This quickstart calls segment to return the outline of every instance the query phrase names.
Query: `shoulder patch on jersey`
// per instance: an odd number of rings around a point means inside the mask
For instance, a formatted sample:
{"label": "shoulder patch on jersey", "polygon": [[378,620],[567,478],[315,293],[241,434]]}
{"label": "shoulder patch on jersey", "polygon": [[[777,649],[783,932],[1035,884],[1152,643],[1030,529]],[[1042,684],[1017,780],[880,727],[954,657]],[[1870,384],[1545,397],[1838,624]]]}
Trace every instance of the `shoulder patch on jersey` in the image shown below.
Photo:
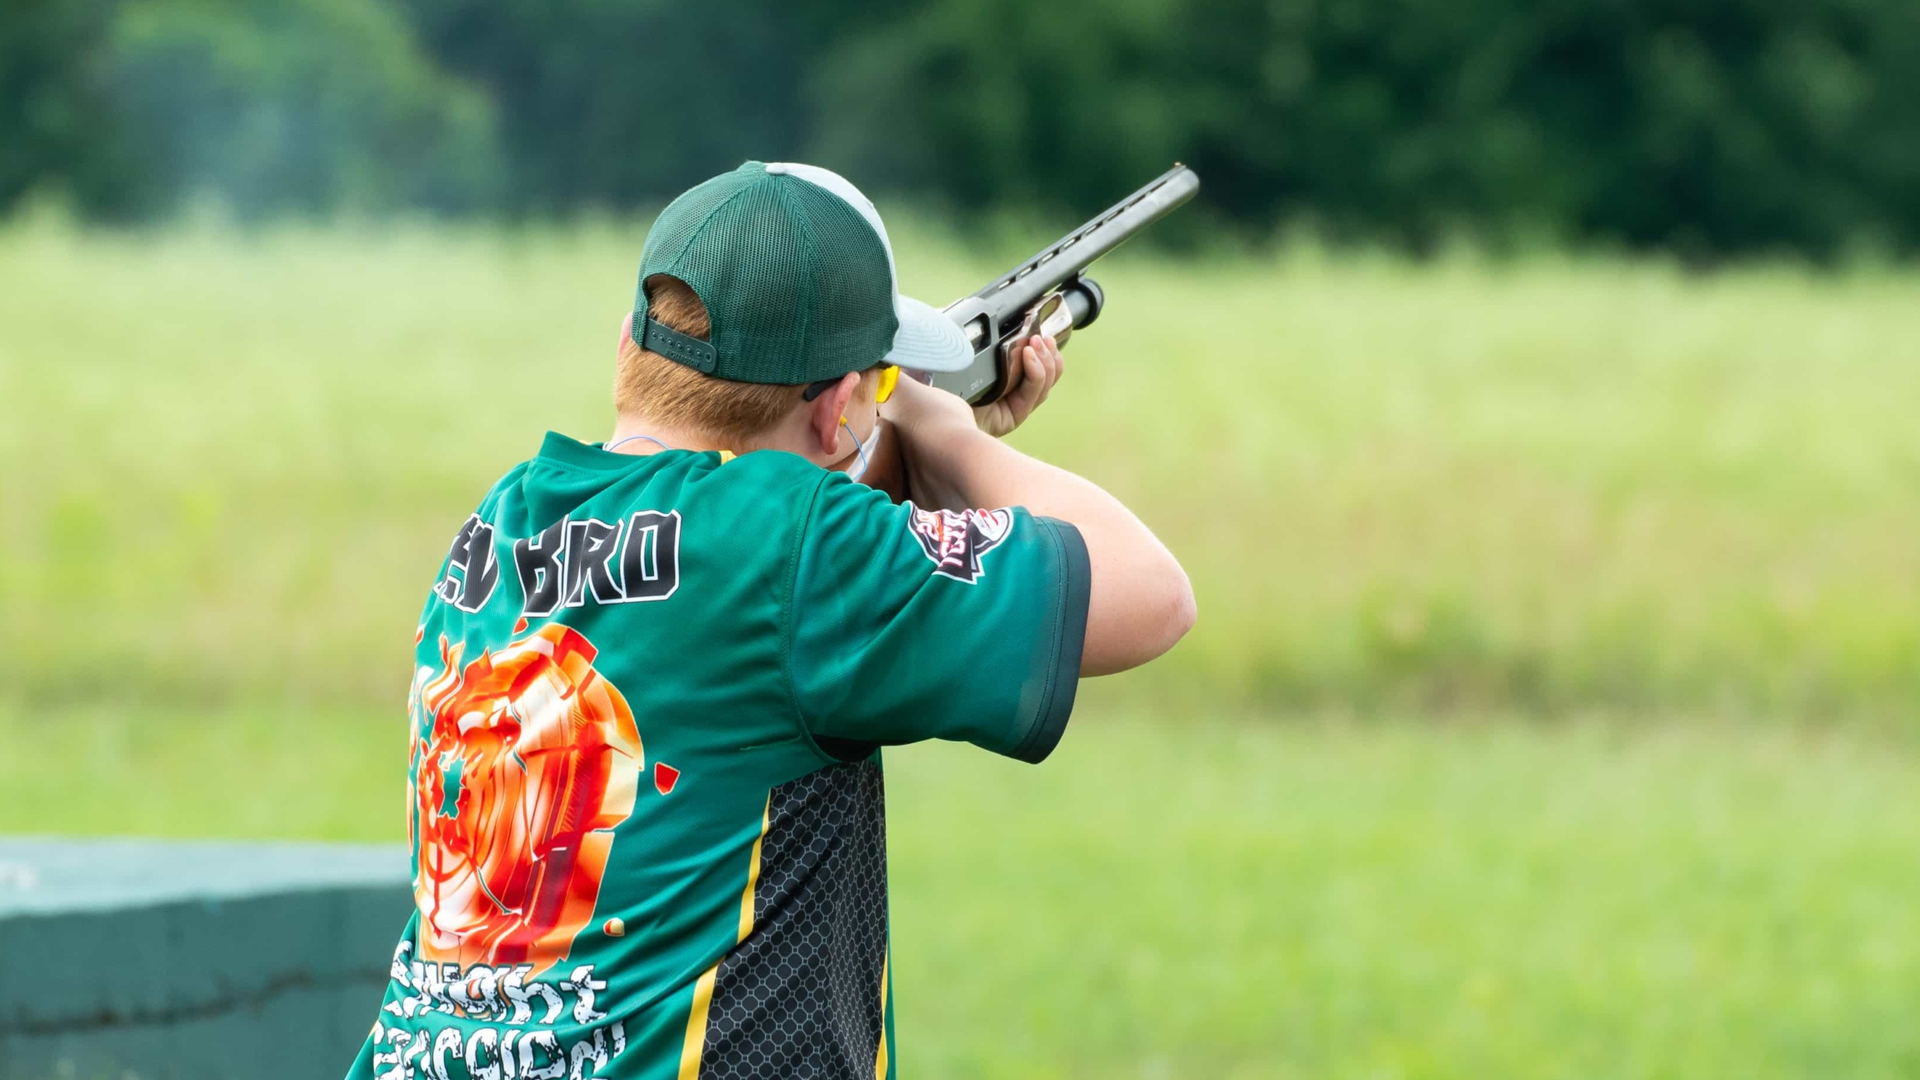
{"label": "shoulder patch on jersey", "polygon": [[935,574],[972,585],[981,575],[983,556],[1004,541],[1013,528],[1014,516],[1010,509],[952,511],[948,510],[923,510],[908,503],[910,510],[907,525],[924,552],[935,565]]}

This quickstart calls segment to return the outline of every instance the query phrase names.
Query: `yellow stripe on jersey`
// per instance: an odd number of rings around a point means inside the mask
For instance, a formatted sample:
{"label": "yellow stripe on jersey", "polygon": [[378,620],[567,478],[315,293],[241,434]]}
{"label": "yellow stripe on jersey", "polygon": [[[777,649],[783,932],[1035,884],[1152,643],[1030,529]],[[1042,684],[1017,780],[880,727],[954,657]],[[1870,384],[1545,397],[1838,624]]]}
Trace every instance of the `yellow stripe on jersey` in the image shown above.
{"label": "yellow stripe on jersey", "polygon": [[762,846],[769,826],[770,794],[768,804],[763,810],[763,817],[761,833],[753,846],[747,883],[743,893],[739,928],[737,941],[744,941],[751,932],[754,924],[754,897],[761,866]]}
{"label": "yellow stripe on jersey", "polygon": [[679,1080],[697,1080],[702,1054],[710,1004],[718,969],[718,963],[701,974],[696,984],[678,1076]]}
{"label": "yellow stripe on jersey", "polygon": [[882,977],[880,986],[881,1010],[880,1038],[876,1056],[875,1071],[876,1080],[885,1080],[888,1075],[888,1052],[886,1028],[886,1017],[888,970],[888,957],[883,955]]}
{"label": "yellow stripe on jersey", "polygon": [[[696,982],[677,1080],[698,1080],[710,1007],[719,965],[717,963],[704,972]],[[770,817],[770,793],[768,803],[763,809],[762,827],[752,849],[748,877],[742,896],[741,912],[736,944],[743,942],[753,929],[755,912],[754,897],[761,866],[762,847],[768,830]]]}

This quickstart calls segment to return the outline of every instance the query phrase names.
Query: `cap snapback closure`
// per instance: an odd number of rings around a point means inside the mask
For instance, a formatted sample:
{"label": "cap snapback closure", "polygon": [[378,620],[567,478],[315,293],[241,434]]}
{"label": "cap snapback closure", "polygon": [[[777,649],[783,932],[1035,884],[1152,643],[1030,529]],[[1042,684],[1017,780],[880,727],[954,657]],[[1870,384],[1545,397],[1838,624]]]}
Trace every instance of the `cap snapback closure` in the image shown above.
{"label": "cap snapback closure", "polygon": [[651,351],[707,374],[714,372],[717,361],[717,352],[712,344],[677,331],[653,319],[645,310],[634,312],[632,337],[642,349]]}

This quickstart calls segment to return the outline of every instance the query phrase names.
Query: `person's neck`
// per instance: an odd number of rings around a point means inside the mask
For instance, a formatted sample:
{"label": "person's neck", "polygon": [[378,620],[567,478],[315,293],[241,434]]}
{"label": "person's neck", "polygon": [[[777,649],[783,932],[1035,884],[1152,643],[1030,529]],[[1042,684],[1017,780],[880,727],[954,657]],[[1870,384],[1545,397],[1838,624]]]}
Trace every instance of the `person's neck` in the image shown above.
{"label": "person's neck", "polygon": [[684,426],[653,421],[640,417],[623,416],[618,419],[613,433],[603,444],[616,454],[652,455],[666,449],[705,451],[738,451],[736,447],[727,444],[727,440]]}
{"label": "person's neck", "polygon": [[856,452],[850,440],[843,440],[843,452],[837,459],[805,451],[809,433],[802,417],[790,417],[785,426],[747,440],[719,436],[686,425],[634,415],[621,415],[617,420],[613,434],[602,444],[615,453],[642,455],[656,454],[665,449],[730,452],[737,455],[763,449],[781,449],[803,457],[825,468],[844,468],[856,458]]}

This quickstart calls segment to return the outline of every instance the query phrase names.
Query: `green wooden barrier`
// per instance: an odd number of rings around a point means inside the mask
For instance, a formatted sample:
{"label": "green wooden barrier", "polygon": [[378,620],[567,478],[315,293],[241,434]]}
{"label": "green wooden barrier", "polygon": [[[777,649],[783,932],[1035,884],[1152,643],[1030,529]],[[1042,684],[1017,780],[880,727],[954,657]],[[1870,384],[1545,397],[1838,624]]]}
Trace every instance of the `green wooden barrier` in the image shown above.
{"label": "green wooden barrier", "polygon": [[407,853],[397,846],[0,838],[0,1079],[13,1080],[221,1080],[228,1077],[339,1080],[376,1016],[395,942],[411,910]]}

